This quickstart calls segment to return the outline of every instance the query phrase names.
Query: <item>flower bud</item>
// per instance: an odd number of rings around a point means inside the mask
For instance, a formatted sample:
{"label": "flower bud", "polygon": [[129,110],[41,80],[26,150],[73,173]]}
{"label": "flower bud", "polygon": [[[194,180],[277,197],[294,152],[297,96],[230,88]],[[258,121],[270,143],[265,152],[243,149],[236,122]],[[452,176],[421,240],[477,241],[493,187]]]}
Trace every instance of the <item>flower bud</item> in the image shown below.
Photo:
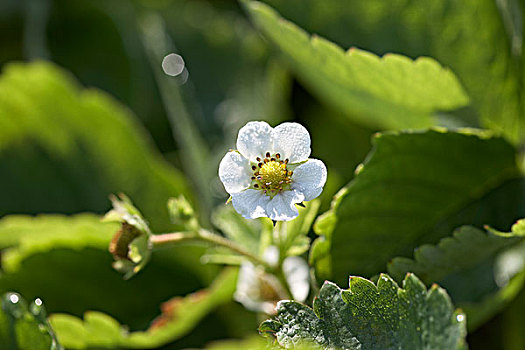
{"label": "flower bud", "polygon": [[109,250],[115,260],[113,267],[120,272],[125,273],[124,278],[127,279],[131,277],[142,269],[150,258],[152,248],[149,239],[151,232],[146,222],[137,208],[135,208],[129,198],[121,194],[120,199],[114,196],[110,197],[114,208],[106,214],[102,221],[117,221],[121,223],[121,227],[115,234],[109,245]]}
{"label": "flower bud", "polygon": [[199,228],[198,221],[195,215],[194,209],[184,196],[180,195],[179,197],[175,198],[170,198],[168,202],[168,209],[171,219],[174,224],[178,224],[183,225],[187,229],[192,230],[196,230]]}

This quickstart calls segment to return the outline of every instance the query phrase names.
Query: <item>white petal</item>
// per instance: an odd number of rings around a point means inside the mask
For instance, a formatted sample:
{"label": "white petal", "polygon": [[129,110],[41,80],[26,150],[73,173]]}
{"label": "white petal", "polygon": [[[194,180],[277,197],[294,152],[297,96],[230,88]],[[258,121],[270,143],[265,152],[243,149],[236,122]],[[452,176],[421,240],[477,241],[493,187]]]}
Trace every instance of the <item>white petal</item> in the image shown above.
{"label": "white petal", "polygon": [[310,285],[309,280],[309,269],[308,265],[305,260],[296,256],[285,258],[283,265],[283,270],[284,274],[294,298],[296,301],[303,302],[305,301],[309,293],[309,289]]}
{"label": "white petal", "polygon": [[277,265],[279,261],[279,251],[278,247],[274,245],[270,245],[270,246],[266,248],[263,254],[263,258],[269,265],[273,266],[277,266]]}
{"label": "white petal", "polygon": [[323,189],[327,178],[327,169],[323,162],[317,159],[310,159],[305,163],[300,165],[293,170],[292,180],[292,184],[291,188],[301,192],[304,196],[306,201],[309,201],[319,196]]}
{"label": "white petal", "polygon": [[273,129],[274,151],[281,154],[281,159],[288,158],[291,164],[307,160],[311,152],[310,145],[311,147],[311,142],[309,134],[305,127],[297,123],[282,123]]}
{"label": "white petal", "polygon": [[293,219],[299,215],[298,210],[294,204],[299,203],[304,200],[304,195],[303,195],[297,191],[289,190],[275,195],[270,201],[267,206],[266,209],[267,216],[271,219],[277,221],[288,221]]}
{"label": "white petal", "polygon": [[236,290],[234,295],[234,299],[244,305],[248,309],[255,311],[259,311],[261,307],[261,302],[259,299],[259,283],[255,267],[252,263],[248,261],[244,261],[241,265],[237,281]]}
{"label": "white petal", "polygon": [[270,200],[270,197],[266,195],[260,190],[247,189],[247,190],[237,193],[232,193],[232,203],[236,211],[241,214],[244,218],[253,219],[267,216],[265,209],[267,205]]}
{"label": "white petal", "polygon": [[237,148],[240,153],[250,160],[254,162],[256,161],[256,157],[264,157],[267,152],[273,153],[272,127],[265,122],[249,122],[239,130],[237,141]]}
{"label": "white petal", "polygon": [[237,152],[232,151],[227,153],[220,162],[219,169],[219,177],[223,184],[227,192],[231,194],[240,192],[250,186],[252,173],[249,161]]}

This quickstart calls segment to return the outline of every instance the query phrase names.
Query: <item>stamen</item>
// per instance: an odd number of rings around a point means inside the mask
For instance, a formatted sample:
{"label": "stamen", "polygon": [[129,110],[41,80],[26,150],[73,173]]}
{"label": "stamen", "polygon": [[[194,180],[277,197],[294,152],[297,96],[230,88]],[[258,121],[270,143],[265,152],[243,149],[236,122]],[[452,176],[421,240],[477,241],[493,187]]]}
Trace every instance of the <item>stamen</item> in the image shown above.
{"label": "stamen", "polygon": [[256,170],[258,168],[255,166],[256,165],[252,166],[252,170]]}
{"label": "stamen", "polygon": [[289,189],[290,183],[292,182],[290,178],[292,172],[287,169],[287,165],[289,158],[283,161],[280,154],[276,154],[272,158],[270,152],[266,152],[266,157],[261,162],[257,163],[253,178],[255,178],[256,184],[255,182],[252,188],[263,190],[265,194],[272,197],[277,194]]}
{"label": "stamen", "polygon": [[253,176],[252,175],[251,180],[255,180],[256,178],[257,177]]}
{"label": "stamen", "polygon": [[261,158],[260,157],[256,157],[256,159],[259,163],[261,160]]}

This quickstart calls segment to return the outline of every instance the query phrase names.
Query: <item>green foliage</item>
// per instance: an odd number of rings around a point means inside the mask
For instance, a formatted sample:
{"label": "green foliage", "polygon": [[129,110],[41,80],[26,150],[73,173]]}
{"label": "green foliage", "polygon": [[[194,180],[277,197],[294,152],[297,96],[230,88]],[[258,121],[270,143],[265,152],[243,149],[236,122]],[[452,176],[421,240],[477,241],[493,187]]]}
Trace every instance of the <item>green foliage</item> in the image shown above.
{"label": "green foliage", "polygon": [[0,189],[5,199],[0,205],[0,214],[52,212],[73,213],[81,211],[104,212],[107,208],[107,196],[111,193],[125,192],[130,195],[159,228],[165,228],[169,223],[164,204],[169,197],[188,192],[185,181],[179,172],[167,165],[149,143],[144,132],[127,110],[101,91],[80,89],[75,81],[63,71],[50,63],[39,62],[28,64],[12,64],[4,66],[0,82]]}
{"label": "green foliage", "polygon": [[[423,245],[415,250],[414,259],[404,258],[394,258],[388,265],[388,273],[399,282],[407,272],[412,272],[418,275],[428,285],[436,282],[446,286],[453,299],[457,294],[459,305],[467,311],[469,329],[474,329],[505,307],[516,295],[523,285],[524,280],[523,276],[517,276],[511,280],[516,271],[493,271],[493,261],[502,250],[516,245],[522,241],[525,234],[525,220],[521,220],[514,224],[510,233],[503,233],[490,229],[483,231],[471,226],[464,226],[454,231],[453,236],[442,239],[437,246]],[[487,282],[487,278],[482,275],[489,276],[494,275],[495,281]],[[493,291],[492,285],[496,285],[504,291]],[[472,269],[478,269],[482,267],[481,272],[472,273]],[[461,279],[463,283],[450,283]]]}
{"label": "green foliage", "polygon": [[221,230],[225,236],[231,240],[241,244],[252,253],[258,255],[262,255],[270,242],[272,230],[272,225],[271,221],[266,219],[252,220],[245,219],[234,210],[233,206],[229,204],[220,207],[213,213],[212,220],[214,226]]}
{"label": "green foliage", "polygon": [[[295,220],[285,223],[275,231],[270,220],[266,218],[257,220],[253,220],[245,219],[236,212],[231,205],[221,207],[217,209],[212,217],[213,224],[218,228],[231,240],[238,243],[249,250],[253,254],[263,257],[266,250],[272,242],[278,246],[282,257],[300,255],[308,251],[310,244],[310,239],[307,235],[317,214],[320,204],[320,200],[315,200],[304,203],[304,207],[298,207],[299,215]],[[222,250],[212,249],[210,253],[203,258],[210,262],[239,264],[242,259],[236,259],[229,251],[223,252]]]}
{"label": "green foliage", "polygon": [[388,275],[381,274],[376,285],[361,277],[350,277],[349,290],[342,290],[333,283],[325,282],[314,302],[313,309],[293,301],[281,301],[277,307],[277,315],[275,319],[266,321],[261,325],[260,330],[275,335],[280,344],[289,348],[306,341],[316,343],[326,348],[385,350],[392,349],[465,349],[465,318],[461,312],[455,311],[446,292],[435,284],[428,292],[420,280],[413,274],[407,274],[401,289]]}
{"label": "green foliage", "polygon": [[106,249],[109,241],[118,228],[118,224],[106,223],[101,223],[100,218],[92,214],[80,214],[73,217],[67,218],[62,215],[50,215],[31,217],[21,215],[4,217],[0,222],[0,248],[2,248],[2,267],[4,272],[10,273],[18,270],[25,259],[35,254],[44,253],[59,248],[79,249],[90,247],[100,249]]}
{"label": "green foliage", "polygon": [[85,312],[83,320],[71,315],[57,313],[51,316],[50,322],[62,344],[68,348],[75,349],[84,349],[96,347],[98,349],[112,349],[118,347],[141,349],[151,349],[168,343],[180,338],[192,330],[199,321],[214,308],[231,300],[234,292],[238,272],[234,269],[229,269],[224,271],[210,287],[184,297],[176,297],[162,304],[162,314],[155,319],[146,331],[129,332],[126,327],[122,326],[112,317],[103,313],[93,311]]}
{"label": "green foliage", "polygon": [[416,246],[442,237],[440,232],[433,232],[434,226],[466,205],[489,191],[504,180],[518,173],[514,157],[514,149],[502,139],[483,132],[476,131],[448,132],[441,129],[421,132],[386,133],[377,135],[373,141],[375,147],[363,165],[358,168],[356,178],[345,187],[334,201],[333,207],[317,224],[317,233],[325,235],[325,243],[313,248],[312,262],[323,261],[325,267],[328,248],[332,259],[332,277],[340,283],[348,271],[370,276],[381,272],[392,257],[409,255]]}
{"label": "green foliage", "polygon": [[391,52],[400,52],[410,57],[431,56],[444,65],[450,67],[460,80],[470,98],[473,110],[461,116],[475,124],[478,116],[482,125],[503,134],[510,140],[522,142],[525,138],[525,125],[522,82],[524,77],[523,64],[523,49],[522,23],[524,3],[519,1],[501,1],[483,0],[472,2],[449,0],[440,1],[424,0],[393,0],[388,2],[380,0],[363,1],[357,0],[265,0],[290,20],[306,30],[323,36],[343,47],[355,46],[380,54]]}
{"label": "green foliage", "polygon": [[296,219],[286,223],[285,228],[286,231],[284,235],[283,240],[280,244],[280,248],[284,256],[291,256],[300,255],[308,251],[310,244],[310,238],[307,236],[316,217],[320,206],[320,202],[318,199],[305,203],[303,208],[298,208],[299,212],[299,216]]}
{"label": "green foliage", "polygon": [[2,349],[11,350],[62,350],[63,348],[58,342],[46,318],[47,316],[45,309],[40,299],[35,300],[29,305],[18,293],[7,293],[2,296],[0,314],[0,342]]}
{"label": "green foliage", "polygon": [[[125,282],[120,275],[111,268],[112,258],[108,251],[108,246],[114,233],[118,228],[118,224],[101,222],[99,217],[91,214],[83,214],[69,217],[61,215],[43,215],[38,217],[18,216],[7,216],[0,221],[0,248],[9,247],[2,251],[2,265],[5,271],[0,277],[0,292],[13,289],[33,298],[39,297],[43,299],[51,312],[66,312],[76,315],[81,315],[88,310],[100,310],[112,315],[118,315],[120,321],[128,325],[132,329],[142,329],[158,314],[158,304],[176,295],[183,295],[204,287],[216,274],[218,270],[199,264],[199,257],[204,251],[201,247],[181,246],[159,251],[152,258],[147,268],[134,278]],[[138,308],[136,295],[147,295],[148,299],[142,297]],[[163,281],[177,281],[177,283],[159,283],[159,278]],[[187,327],[193,327],[195,323],[188,322]],[[202,312],[212,310],[205,307]]]}
{"label": "green foliage", "polygon": [[[42,298],[63,343],[72,349],[177,348],[244,349],[255,350],[283,348],[442,349],[465,348],[465,313],[468,320],[470,349],[524,349],[523,330],[525,303],[525,248],[523,220],[504,233],[516,219],[525,217],[524,147],[525,129],[523,31],[525,1],[337,0],[202,0],[30,1],[0,1],[0,62],[0,294],[16,291],[29,299]],[[327,164],[328,180],[321,197],[301,209],[298,219],[273,226],[269,219],[245,220],[224,202],[226,195],[217,177],[217,163],[248,120],[265,120],[273,125],[285,120],[301,122],[311,133],[312,155]],[[54,335],[38,300],[28,306],[19,294],[5,294],[0,312],[0,349],[51,349]],[[349,274],[371,277],[374,282],[352,276],[349,291],[326,281],[312,309],[293,301],[281,301],[276,318],[261,327],[278,338],[246,338],[256,332],[256,315],[243,307],[271,312],[277,301],[290,295],[302,299],[326,277],[342,285]],[[163,58],[173,52],[184,57],[184,71],[175,77],[164,73]],[[108,195],[124,192],[134,200],[144,216],[122,195],[108,217],[121,224],[101,222],[98,215],[109,210]],[[176,245],[152,236],[152,232],[170,232],[165,237],[182,237]],[[217,265],[242,265],[248,258],[255,266],[245,263],[237,286],[236,269]],[[112,260],[128,277],[149,264],[127,282],[111,266]],[[331,209],[316,221],[317,212],[328,209],[330,197],[346,184],[335,196]],[[457,130],[461,126],[489,128],[493,131]],[[312,222],[319,236],[311,246]],[[303,258],[309,252],[311,265],[306,267]],[[214,227],[226,237],[214,236]],[[33,63],[5,63],[14,60]]]}
{"label": "green foliage", "polygon": [[438,245],[423,245],[415,250],[414,259],[404,258],[394,258],[388,265],[388,273],[399,282],[407,272],[412,272],[416,274],[427,284],[439,281],[448,275],[474,266],[492,257],[502,250],[518,243],[525,237],[525,220],[519,220],[512,228],[511,233],[502,233],[490,229],[486,232],[471,226],[465,226],[458,229],[454,232],[452,237],[447,237],[441,240]]}
{"label": "green foliage", "polygon": [[371,53],[354,48],[346,52],[332,42],[316,36],[312,38],[301,29],[292,23],[284,20],[271,8],[259,2],[245,1],[246,6],[254,20],[266,37],[280,49],[290,61],[290,66],[316,95],[346,112],[347,116],[368,126],[389,129],[428,127],[435,123],[431,113],[442,110],[451,110],[467,105],[468,99],[454,74],[430,58],[420,58],[414,61],[404,55],[388,54],[381,58]]}

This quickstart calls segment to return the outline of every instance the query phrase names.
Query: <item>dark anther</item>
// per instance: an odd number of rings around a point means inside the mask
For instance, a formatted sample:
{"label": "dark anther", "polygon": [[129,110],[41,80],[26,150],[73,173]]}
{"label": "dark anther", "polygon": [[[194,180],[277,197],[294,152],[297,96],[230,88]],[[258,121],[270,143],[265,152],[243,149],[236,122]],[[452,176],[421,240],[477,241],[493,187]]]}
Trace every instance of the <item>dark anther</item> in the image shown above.
{"label": "dark anther", "polygon": [[252,175],[251,180],[255,180],[256,178],[257,177],[253,176]]}
{"label": "dark anther", "polygon": [[254,184],[254,187],[257,188],[260,186],[258,184]]}
{"label": "dark anther", "polygon": [[276,159],[275,158],[271,158],[271,161],[275,161]]}
{"label": "dark anther", "polygon": [[267,158],[271,157],[270,156],[270,152],[267,152],[266,155]]}
{"label": "dark anther", "polygon": [[258,168],[254,165],[253,167],[252,165],[252,169],[255,170]]}
{"label": "dark anther", "polygon": [[285,159],[284,163],[287,164],[288,164],[289,160],[288,158],[286,159]]}
{"label": "dark anther", "polygon": [[268,161],[269,160],[265,158],[264,161],[264,163],[267,163]]}
{"label": "dark anther", "polygon": [[263,164],[264,163],[258,163],[258,167],[261,168]]}
{"label": "dark anther", "polygon": [[258,157],[255,159],[259,162],[262,160],[260,159],[262,158]]}
{"label": "dark anther", "polygon": [[280,158],[280,154],[278,152],[276,155],[277,160],[278,159]]}

